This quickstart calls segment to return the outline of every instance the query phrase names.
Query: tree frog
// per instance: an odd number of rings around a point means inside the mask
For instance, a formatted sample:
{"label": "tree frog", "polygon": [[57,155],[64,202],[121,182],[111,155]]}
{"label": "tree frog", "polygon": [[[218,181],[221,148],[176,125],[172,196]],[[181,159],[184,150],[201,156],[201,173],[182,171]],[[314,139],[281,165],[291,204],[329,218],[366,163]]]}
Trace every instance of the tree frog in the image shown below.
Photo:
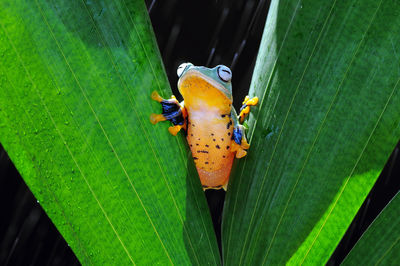
{"label": "tree frog", "polygon": [[174,125],[168,128],[171,135],[176,135],[181,129],[185,130],[188,143],[204,190],[209,189],[227,189],[228,182],[234,157],[241,158],[247,154],[246,149],[250,148],[245,136],[245,130],[242,124],[246,116],[250,111],[250,107],[258,103],[258,97],[250,98],[246,96],[238,116],[232,104],[232,88],[231,84],[232,72],[228,67],[221,65],[211,68],[196,66],[190,63],[182,63],[177,70],[179,91],[183,97],[184,101],[179,103],[173,95],[170,99],[163,99],[155,90],[150,97],[162,104],[162,114],[151,114],[150,121],[154,124],[161,121],[169,120]]}

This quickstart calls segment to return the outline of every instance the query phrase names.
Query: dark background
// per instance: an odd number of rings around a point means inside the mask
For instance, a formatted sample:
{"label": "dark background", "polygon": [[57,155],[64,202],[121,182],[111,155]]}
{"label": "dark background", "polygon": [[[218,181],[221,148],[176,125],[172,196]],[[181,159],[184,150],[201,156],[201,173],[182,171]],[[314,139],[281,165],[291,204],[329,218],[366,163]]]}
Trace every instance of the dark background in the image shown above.
{"label": "dark background", "polygon": [[[195,1],[173,0],[166,1],[146,0],[155,33],[171,86],[175,95],[181,100],[176,87],[177,80],[176,69],[183,62],[191,62],[196,65],[212,67],[219,64],[225,64],[233,70],[232,82],[235,108],[239,108],[243,97],[247,94],[258,49],[268,11],[269,1],[242,0],[236,1]],[[0,144],[0,211],[2,218],[0,222],[0,265],[80,265],[73,253],[27,187]],[[400,167],[399,144],[394,150],[379,178],[327,265],[337,265],[341,262],[364,231],[383,208],[400,189]],[[207,190],[206,195],[218,239],[219,238],[222,211],[225,194],[223,190]]]}

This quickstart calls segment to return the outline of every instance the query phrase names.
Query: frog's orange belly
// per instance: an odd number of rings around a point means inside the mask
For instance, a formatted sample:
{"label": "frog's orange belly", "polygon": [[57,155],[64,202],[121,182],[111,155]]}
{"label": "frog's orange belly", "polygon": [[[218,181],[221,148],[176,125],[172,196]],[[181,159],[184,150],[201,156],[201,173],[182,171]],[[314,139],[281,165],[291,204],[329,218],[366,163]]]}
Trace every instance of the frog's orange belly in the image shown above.
{"label": "frog's orange belly", "polygon": [[233,129],[232,123],[229,117],[222,118],[220,117],[201,119],[189,119],[188,125],[187,138],[198,173],[203,187],[218,187],[226,185],[228,181],[234,157],[234,153],[231,152],[230,148]]}

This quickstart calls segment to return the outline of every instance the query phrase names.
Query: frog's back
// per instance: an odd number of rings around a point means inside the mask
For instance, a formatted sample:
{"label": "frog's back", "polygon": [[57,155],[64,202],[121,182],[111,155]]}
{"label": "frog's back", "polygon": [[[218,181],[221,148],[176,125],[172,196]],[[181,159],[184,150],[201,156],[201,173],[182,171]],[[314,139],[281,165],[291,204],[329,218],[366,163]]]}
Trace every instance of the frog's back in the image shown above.
{"label": "frog's back", "polygon": [[233,130],[232,121],[229,113],[222,109],[212,110],[207,109],[201,110],[192,110],[189,106],[188,111],[188,123],[187,138],[199,175],[203,187],[209,187],[218,188],[225,185],[229,179],[230,171],[233,162],[234,154],[230,149]]}

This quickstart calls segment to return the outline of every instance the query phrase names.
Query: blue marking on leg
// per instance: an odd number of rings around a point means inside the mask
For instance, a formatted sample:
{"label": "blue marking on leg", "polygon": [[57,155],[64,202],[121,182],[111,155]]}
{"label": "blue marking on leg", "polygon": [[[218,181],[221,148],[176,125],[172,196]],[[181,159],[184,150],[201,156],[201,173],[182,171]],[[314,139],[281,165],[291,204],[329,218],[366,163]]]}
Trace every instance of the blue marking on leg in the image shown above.
{"label": "blue marking on leg", "polygon": [[232,137],[235,142],[240,145],[242,140],[242,132],[240,128],[238,127],[237,127],[233,129],[233,135]]}
{"label": "blue marking on leg", "polygon": [[162,108],[162,113],[165,118],[170,121],[175,125],[183,125],[184,123],[184,119],[182,113],[181,106],[175,101],[177,100],[173,100],[169,99],[171,100],[164,100],[161,102]]}

